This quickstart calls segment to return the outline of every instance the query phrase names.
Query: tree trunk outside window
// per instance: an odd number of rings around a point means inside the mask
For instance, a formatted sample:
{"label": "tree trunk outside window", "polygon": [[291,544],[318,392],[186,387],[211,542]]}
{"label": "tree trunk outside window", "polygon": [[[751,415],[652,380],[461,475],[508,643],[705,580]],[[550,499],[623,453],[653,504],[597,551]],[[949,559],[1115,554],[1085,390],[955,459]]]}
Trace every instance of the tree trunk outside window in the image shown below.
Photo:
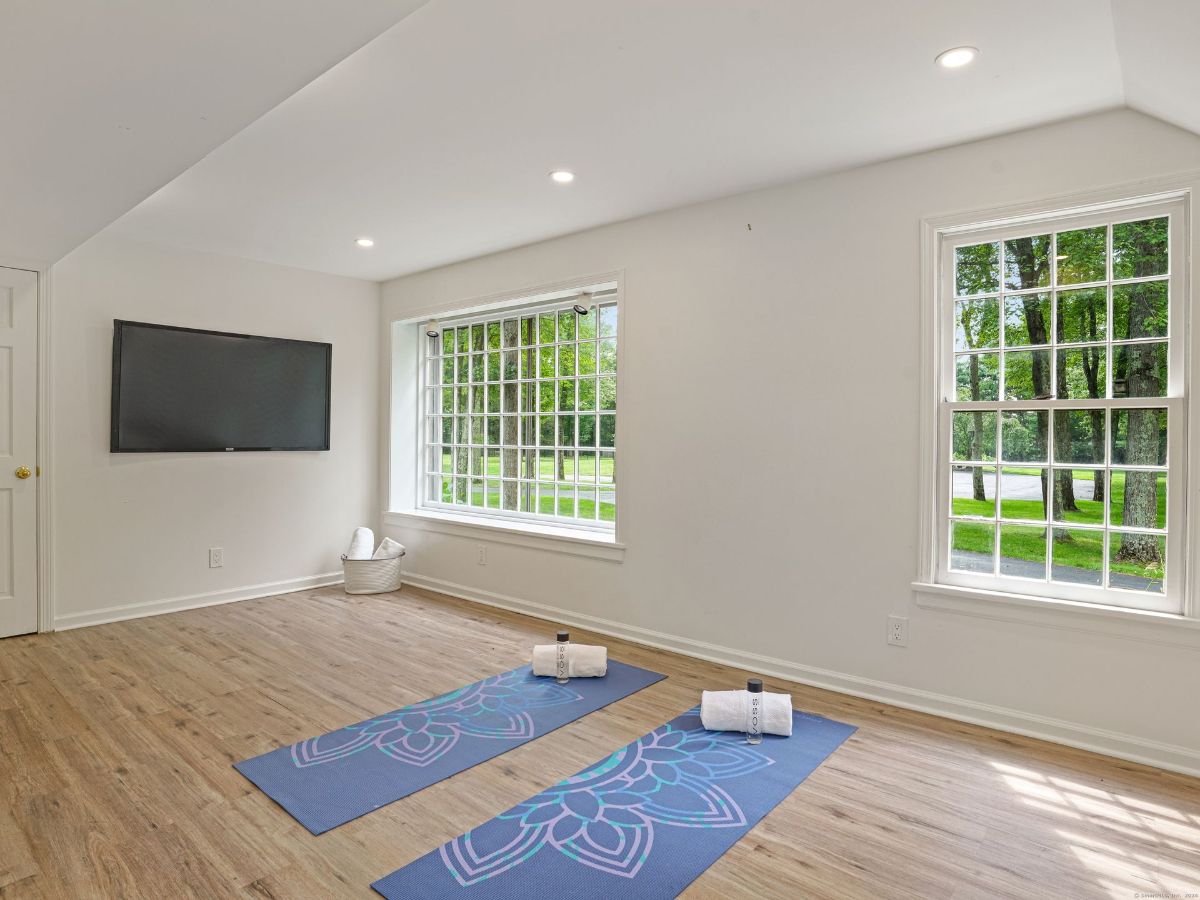
{"label": "tree trunk outside window", "polygon": [[[1122,525],[1152,529],[1157,524],[1158,473],[1129,471],[1126,475]],[[1157,465],[1159,456],[1159,429],[1158,412],[1153,409],[1130,409],[1127,414],[1126,461],[1133,465]],[[1158,374],[1157,344],[1134,344],[1124,346],[1124,374],[1128,395],[1150,397],[1163,393]],[[1129,291],[1128,339],[1146,337],[1156,333],[1151,323],[1156,312],[1145,285],[1134,285]],[[1159,539],[1154,535],[1125,534],[1115,556],[1117,560],[1151,564],[1162,563],[1162,554]],[[1153,236],[1142,232],[1133,240],[1134,276],[1154,274],[1153,259],[1161,250]]]}

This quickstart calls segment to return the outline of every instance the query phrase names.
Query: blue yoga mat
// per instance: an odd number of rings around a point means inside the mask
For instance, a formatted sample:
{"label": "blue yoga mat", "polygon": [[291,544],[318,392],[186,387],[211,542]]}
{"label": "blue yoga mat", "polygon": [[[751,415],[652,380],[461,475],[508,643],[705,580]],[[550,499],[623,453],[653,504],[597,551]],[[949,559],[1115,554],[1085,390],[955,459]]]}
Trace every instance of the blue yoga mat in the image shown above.
{"label": "blue yoga mat", "polygon": [[705,731],[696,708],[676,718],[601,761],[433,851],[371,885],[388,900],[454,898],[574,898],[670,898],[676,896],[778,804],[854,732],[855,727],[795,711],[791,738],[766,735],[762,744],[751,747],[740,733]]}
{"label": "blue yoga mat", "polygon": [[314,834],[322,833],[501,754],[664,679],[665,675],[610,660],[604,678],[576,678],[561,686],[552,678],[533,676],[529,665],[490,677],[457,690],[236,764],[236,768]]}

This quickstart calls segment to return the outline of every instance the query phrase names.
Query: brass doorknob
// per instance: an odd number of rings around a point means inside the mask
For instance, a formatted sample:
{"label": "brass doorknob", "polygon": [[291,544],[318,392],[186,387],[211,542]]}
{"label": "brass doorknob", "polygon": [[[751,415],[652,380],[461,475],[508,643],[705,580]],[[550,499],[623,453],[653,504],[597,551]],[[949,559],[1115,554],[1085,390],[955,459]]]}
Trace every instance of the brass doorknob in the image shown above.
{"label": "brass doorknob", "polygon": [[32,470],[26,466],[19,466],[14,473],[18,479],[28,479],[32,474]]}

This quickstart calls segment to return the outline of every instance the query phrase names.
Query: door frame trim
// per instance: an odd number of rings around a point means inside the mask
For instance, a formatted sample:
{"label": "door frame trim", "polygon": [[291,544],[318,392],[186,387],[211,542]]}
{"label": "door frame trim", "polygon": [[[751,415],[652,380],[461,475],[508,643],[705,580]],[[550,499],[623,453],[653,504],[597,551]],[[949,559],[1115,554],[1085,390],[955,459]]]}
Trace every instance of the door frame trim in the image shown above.
{"label": "door frame trim", "polygon": [[54,631],[54,600],[52,559],[53,543],[52,513],[53,507],[53,451],[51,353],[51,264],[42,261],[0,256],[0,267],[33,272],[37,278],[37,340],[36,457],[35,464],[38,469],[36,498],[37,532],[36,546],[37,558],[37,633]]}

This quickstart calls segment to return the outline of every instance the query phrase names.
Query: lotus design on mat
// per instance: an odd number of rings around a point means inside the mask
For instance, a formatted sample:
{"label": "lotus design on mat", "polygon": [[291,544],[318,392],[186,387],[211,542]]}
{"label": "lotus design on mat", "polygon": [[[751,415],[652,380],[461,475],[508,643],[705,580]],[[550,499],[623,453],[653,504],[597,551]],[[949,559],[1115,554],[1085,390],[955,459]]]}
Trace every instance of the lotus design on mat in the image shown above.
{"label": "lotus design on mat", "polygon": [[444,864],[461,886],[467,886],[502,873],[529,860],[548,848],[580,864],[632,879],[652,854],[656,828],[664,826],[696,828],[742,827],[747,821],[742,809],[716,782],[757,771],[773,764],[773,759],[743,743],[740,735],[709,732],[701,728],[677,729],[668,724],[503,814],[491,822],[448,843],[439,850]]}
{"label": "lotus design on mat", "polygon": [[365,751],[374,750],[405,764],[424,767],[443,757],[465,736],[489,739],[527,740],[535,735],[535,725],[529,711],[581,701],[582,696],[568,686],[545,680],[531,680],[528,667],[490,677],[451,693],[415,704],[329,734],[299,742],[290,749],[295,767],[303,768],[341,759]]}

